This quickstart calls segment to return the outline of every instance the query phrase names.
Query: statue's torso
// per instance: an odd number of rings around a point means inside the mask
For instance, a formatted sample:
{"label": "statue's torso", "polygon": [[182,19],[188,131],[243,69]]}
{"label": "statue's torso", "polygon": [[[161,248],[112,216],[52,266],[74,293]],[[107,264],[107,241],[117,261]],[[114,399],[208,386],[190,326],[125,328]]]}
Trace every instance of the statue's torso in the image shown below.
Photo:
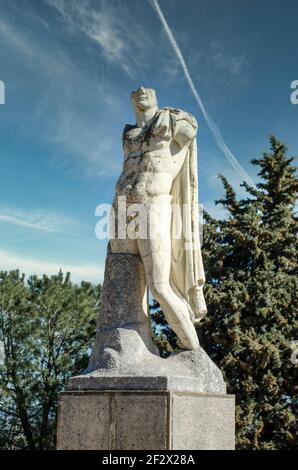
{"label": "statue's torso", "polygon": [[139,128],[135,126],[126,126],[123,133],[124,164],[123,170],[116,185],[116,194],[119,196],[126,196],[129,202],[138,202],[140,203],[149,198],[170,193],[173,181],[179,172],[183,164],[186,152],[186,150],[179,147],[169,135],[158,135],[154,126]]}

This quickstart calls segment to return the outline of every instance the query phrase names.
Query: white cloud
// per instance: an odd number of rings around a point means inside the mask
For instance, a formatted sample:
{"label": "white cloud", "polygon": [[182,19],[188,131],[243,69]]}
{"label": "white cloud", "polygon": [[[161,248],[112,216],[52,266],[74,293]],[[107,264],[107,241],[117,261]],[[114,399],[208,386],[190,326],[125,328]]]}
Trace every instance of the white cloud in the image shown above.
{"label": "white cloud", "polygon": [[27,211],[23,209],[10,207],[0,207],[0,223],[6,223],[38,231],[50,233],[63,232],[68,232],[77,230],[82,226],[79,222],[61,212],[53,211],[42,209],[36,209],[31,211]]}
{"label": "white cloud", "polygon": [[238,78],[242,75],[246,73],[249,66],[249,62],[243,53],[234,54],[224,48],[223,44],[222,44],[217,41],[212,41],[210,48],[210,58],[213,62],[216,67],[222,70],[230,75]]}
{"label": "white cloud", "polygon": [[0,34],[3,38],[3,42],[8,44],[18,50],[23,54],[23,60],[25,53],[25,57],[31,59],[30,66],[40,71],[41,69],[51,80],[55,76],[62,76],[69,71],[69,69],[73,66],[67,55],[60,49],[53,51],[44,48],[40,42],[34,40],[31,34],[33,32],[25,32],[13,27],[11,23],[7,19],[1,18],[0,21]]}
{"label": "white cloud", "polygon": [[[81,119],[74,108],[65,109],[61,109],[57,120],[53,121],[49,127],[50,132],[48,136],[49,142],[55,145],[69,155],[69,159],[66,165],[66,172],[73,177],[84,177],[88,179],[94,179],[102,175],[111,175],[118,174],[122,165],[122,152],[120,138],[115,142],[115,138],[113,134],[113,127],[109,132],[102,127],[94,118],[93,122],[91,116]],[[64,161],[59,154],[58,157],[53,157],[53,162],[54,166],[65,165]]]}
{"label": "white cloud", "polygon": [[152,45],[152,39],[144,33],[144,28],[135,21],[131,12],[124,3],[118,2],[113,4],[104,0],[96,3],[96,9],[94,9],[91,2],[87,0],[82,0],[79,2],[75,2],[67,0],[46,0],[46,2],[57,10],[64,20],[73,30],[77,29],[82,31],[85,35],[99,46],[107,62],[118,66],[124,70],[130,77],[136,77],[136,67],[145,66],[148,47]]}
{"label": "white cloud", "polygon": [[65,273],[67,272],[71,272],[71,279],[75,282],[79,282],[83,280],[95,283],[103,282],[104,268],[101,264],[90,264],[74,265],[66,263],[60,263],[26,257],[6,250],[0,250],[0,270],[13,270],[18,269],[27,276],[34,274],[41,275],[45,274],[49,275],[53,275],[58,273],[60,269]]}
{"label": "white cloud", "polygon": [[35,223],[31,223],[27,221],[15,218],[15,217],[8,216],[1,214],[0,215],[0,222],[6,222],[11,224],[23,226],[27,228],[31,228],[32,229],[41,231],[50,232],[50,233],[58,231],[56,228],[49,226],[45,225],[44,226],[42,222]]}
{"label": "white cloud", "polygon": [[[112,133],[113,127],[108,131],[108,125],[109,119],[115,119],[115,108],[118,116],[122,109],[122,104],[117,95],[111,90],[111,86],[104,77],[99,82],[90,70],[80,67],[71,60],[63,49],[52,39],[46,43],[42,40],[36,40],[33,30],[29,32],[15,27],[8,18],[0,18],[0,37],[8,50],[13,49],[13,55],[16,59],[20,56],[21,63],[38,75],[43,74],[43,80],[45,84],[42,94],[37,94],[33,106],[34,127],[39,126],[38,134],[40,138],[55,145],[53,161],[58,167],[63,165],[68,173],[82,177],[97,177],[102,174],[112,175],[119,172],[122,157],[117,158],[116,152],[121,153],[121,144],[119,139],[118,149],[115,149],[115,140]],[[30,118],[21,123],[28,133],[33,131]]]}

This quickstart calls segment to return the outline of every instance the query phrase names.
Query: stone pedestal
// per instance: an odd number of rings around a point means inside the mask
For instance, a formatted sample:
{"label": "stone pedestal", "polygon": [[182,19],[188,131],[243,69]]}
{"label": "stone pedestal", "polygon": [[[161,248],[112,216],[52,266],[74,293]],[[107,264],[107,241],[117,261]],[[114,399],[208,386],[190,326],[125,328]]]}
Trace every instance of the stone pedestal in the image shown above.
{"label": "stone pedestal", "polygon": [[167,358],[162,358],[153,342],[146,307],[146,285],[143,265],[139,256],[128,254],[107,254],[101,311],[95,342],[88,368],[83,374],[70,379],[68,392],[60,394],[58,425],[58,449],[151,450],[188,449],[234,449],[234,397],[226,394],[226,386],[221,372],[208,356],[202,348],[192,351],[182,351]]}
{"label": "stone pedestal", "polygon": [[136,391],[79,391],[67,392],[60,394],[60,399],[58,417],[58,449],[69,450],[221,450],[234,450],[234,398],[230,395],[224,395],[176,392],[167,390],[161,391]]}

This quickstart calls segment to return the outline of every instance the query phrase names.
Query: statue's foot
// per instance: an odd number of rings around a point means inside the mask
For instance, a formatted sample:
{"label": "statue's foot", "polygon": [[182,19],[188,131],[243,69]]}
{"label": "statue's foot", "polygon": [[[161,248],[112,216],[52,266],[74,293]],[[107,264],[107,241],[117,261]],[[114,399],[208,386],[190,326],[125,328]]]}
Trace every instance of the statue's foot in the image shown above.
{"label": "statue's foot", "polygon": [[172,328],[178,337],[180,341],[182,348],[186,350],[197,350],[200,346],[196,330],[191,321],[188,317],[183,319],[181,322],[171,323]]}

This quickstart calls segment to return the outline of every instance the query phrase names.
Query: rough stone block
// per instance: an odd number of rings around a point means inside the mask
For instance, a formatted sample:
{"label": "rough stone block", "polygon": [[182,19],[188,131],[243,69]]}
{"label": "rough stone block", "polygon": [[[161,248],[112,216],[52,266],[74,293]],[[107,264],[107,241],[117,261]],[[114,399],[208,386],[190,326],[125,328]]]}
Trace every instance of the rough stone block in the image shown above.
{"label": "rough stone block", "polygon": [[205,450],[209,449],[218,450],[234,449],[234,397],[230,395],[213,395],[166,391],[109,391],[75,391],[62,393],[59,400],[57,448],[67,450],[120,450]]}

